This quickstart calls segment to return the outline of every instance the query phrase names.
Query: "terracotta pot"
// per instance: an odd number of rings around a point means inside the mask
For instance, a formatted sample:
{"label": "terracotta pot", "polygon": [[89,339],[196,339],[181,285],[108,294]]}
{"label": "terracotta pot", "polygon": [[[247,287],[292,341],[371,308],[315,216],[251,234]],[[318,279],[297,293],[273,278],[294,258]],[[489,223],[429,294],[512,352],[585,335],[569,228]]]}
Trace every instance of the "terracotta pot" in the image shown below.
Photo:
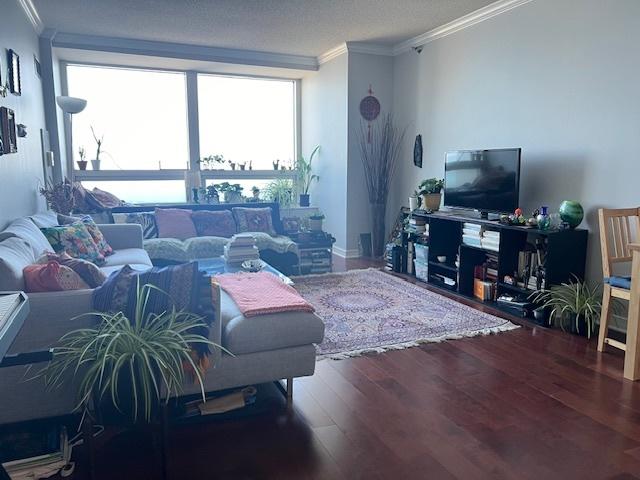
{"label": "terracotta pot", "polygon": [[85,171],[87,168],[88,162],[85,160],[78,160],[77,163],[79,170]]}
{"label": "terracotta pot", "polygon": [[438,211],[440,206],[441,200],[441,193],[433,193],[431,194],[423,194],[422,197],[423,200],[422,203],[423,208],[430,211]]}

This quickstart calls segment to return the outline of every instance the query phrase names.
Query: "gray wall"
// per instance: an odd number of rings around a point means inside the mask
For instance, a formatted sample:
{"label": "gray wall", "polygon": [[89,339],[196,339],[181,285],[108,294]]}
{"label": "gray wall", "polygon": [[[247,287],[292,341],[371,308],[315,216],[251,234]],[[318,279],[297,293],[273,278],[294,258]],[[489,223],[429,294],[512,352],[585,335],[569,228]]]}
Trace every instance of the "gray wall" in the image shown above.
{"label": "gray wall", "polygon": [[368,90],[371,85],[375,97],[380,101],[381,109],[380,120],[386,113],[392,113],[393,90],[392,86],[393,78],[393,57],[348,52],[348,157],[347,180],[347,255],[352,256],[358,256],[359,233],[371,232],[371,215],[366,184],[358,140],[362,119],[359,108],[361,100],[368,95]]}
{"label": "gray wall", "polygon": [[[582,226],[590,228],[588,271],[591,278],[602,279],[596,211],[600,207],[630,207],[639,205],[640,156],[637,149],[640,136],[640,0],[534,0],[529,3],[474,26],[427,44],[420,55],[410,52],[394,58],[394,110],[397,119],[409,125],[405,161],[396,182],[390,208],[392,212],[406,202],[420,178],[443,175],[443,152],[454,149],[505,147],[523,147],[521,205],[527,212],[540,205],[549,205],[554,211],[563,199],[581,200],[588,214]],[[416,133],[423,134],[424,167],[421,171],[412,165],[411,146]]]}
{"label": "gray wall", "polygon": [[313,186],[310,191],[312,205],[320,207],[326,216],[325,229],[336,237],[336,249],[345,250],[347,245],[346,220],[347,184],[347,55],[344,54],[322,65],[320,70],[304,77],[301,83],[301,94],[302,154],[308,156],[316,145],[322,145],[319,153],[314,160],[314,170],[320,177],[320,181]]}
{"label": "gray wall", "polygon": [[38,38],[36,33],[23,12],[14,0],[0,0],[0,63],[3,83],[7,81],[7,72],[6,49],[11,48],[19,54],[21,63],[22,96],[16,96],[9,94],[4,98],[0,97],[0,105],[13,109],[16,116],[16,123],[22,123],[27,126],[28,136],[18,140],[18,153],[0,156],[0,228],[4,227],[9,221],[17,217],[30,214],[45,207],[38,193],[38,189],[43,183],[43,170],[40,140],[40,129],[44,127],[43,99],[41,82],[35,71],[34,55],[38,55]]}

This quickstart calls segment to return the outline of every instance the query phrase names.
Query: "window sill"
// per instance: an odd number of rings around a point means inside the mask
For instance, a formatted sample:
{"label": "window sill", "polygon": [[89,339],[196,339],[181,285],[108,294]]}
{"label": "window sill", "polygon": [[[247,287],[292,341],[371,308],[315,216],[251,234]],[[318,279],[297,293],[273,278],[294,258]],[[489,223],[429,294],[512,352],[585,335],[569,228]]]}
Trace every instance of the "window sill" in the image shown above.
{"label": "window sill", "polygon": [[[117,181],[156,180],[184,180],[187,170],[177,169],[168,169],[165,170],[74,170],[73,175],[75,180],[100,181],[112,180]],[[272,170],[201,170],[201,177],[203,180],[208,179],[263,179],[296,178],[296,171],[292,170]]]}

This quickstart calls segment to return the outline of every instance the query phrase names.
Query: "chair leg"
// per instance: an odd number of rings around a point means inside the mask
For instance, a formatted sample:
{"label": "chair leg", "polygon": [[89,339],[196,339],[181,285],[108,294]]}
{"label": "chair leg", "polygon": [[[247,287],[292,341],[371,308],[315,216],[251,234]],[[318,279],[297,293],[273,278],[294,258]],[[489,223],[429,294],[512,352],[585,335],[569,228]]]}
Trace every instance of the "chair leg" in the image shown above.
{"label": "chair leg", "polygon": [[603,294],[600,324],[598,340],[598,346],[597,348],[599,352],[603,352],[605,347],[605,339],[607,336],[608,330],[608,326],[611,315],[611,288],[609,285],[605,285],[603,289]]}

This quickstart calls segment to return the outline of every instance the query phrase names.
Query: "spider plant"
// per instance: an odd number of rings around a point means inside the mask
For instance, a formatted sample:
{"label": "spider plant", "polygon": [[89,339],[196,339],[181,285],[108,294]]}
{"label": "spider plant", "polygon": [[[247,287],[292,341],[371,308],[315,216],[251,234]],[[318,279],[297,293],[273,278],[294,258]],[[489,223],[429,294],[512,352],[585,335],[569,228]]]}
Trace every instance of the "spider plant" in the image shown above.
{"label": "spider plant", "polygon": [[582,333],[580,326],[581,320],[585,323],[587,337],[590,338],[595,328],[595,322],[600,318],[602,293],[600,285],[581,281],[577,279],[552,287],[548,290],[534,292],[531,296],[534,300],[550,310],[549,323],[557,322],[564,331],[567,326],[576,332]]}
{"label": "spider plant", "polygon": [[113,313],[89,313],[98,317],[100,323],[94,328],[77,329],[63,336],[54,351],[53,360],[41,373],[48,388],[60,387],[69,377],[70,372],[79,380],[77,410],[87,411],[91,400],[97,405],[109,400],[119,412],[128,416],[135,423],[142,417],[144,421],[149,422],[161,401],[167,402],[170,397],[181,392],[187,369],[192,373],[199,386],[203,399],[205,395],[200,367],[194,359],[192,345],[203,344],[219,347],[196,331],[206,326],[201,316],[188,312],[172,310],[158,314],[149,312],[147,306],[152,289],[165,293],[152,285],[137,286],[137,302],[133,320],[127,318],[123,312]]}

